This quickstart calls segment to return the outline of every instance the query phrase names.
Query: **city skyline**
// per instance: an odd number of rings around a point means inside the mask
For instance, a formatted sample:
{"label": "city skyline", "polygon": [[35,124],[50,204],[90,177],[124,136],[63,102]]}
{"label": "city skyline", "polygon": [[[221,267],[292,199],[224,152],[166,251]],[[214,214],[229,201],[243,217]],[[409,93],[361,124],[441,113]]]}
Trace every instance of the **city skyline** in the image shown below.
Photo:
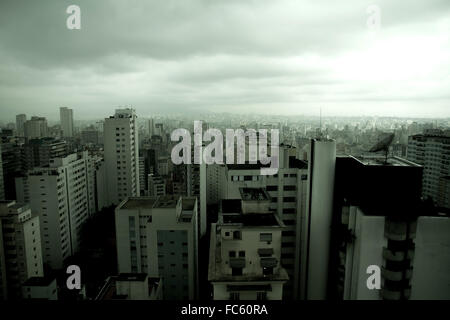
{"label": "city skyline", "polygon": [[[356,1],[338,5],[330,1],[326,6],[319,6],[310,1],[285,1],[274,3],[263,1],[212,3],[193,1],[182,4],[136,1],[132,3],[77,1],[81,11],[81,30],[68,30],[66,25],[68,1],[29,3],[18,1],[3,1],[0,5],[1,34],[0,56],[3,61],[0,74],[0,89],[2,118],[12,119],[17,113],[38,114],[51,118],[56,108],[66,106],[77,111],[75,117],[82,120],[88,118],[103,118],[113,106],[132,105],[144,117],[156,113],[189,113],[220,112],[292,115],[318,115],[320,111],[329,116],[354,115],[438,118],[449,116],[448,76],[450,51],[448,32],[450,5],[445,1],[362,2]],[[380,26],[375,32],[366,25],[370,17],[369,6],[375,4],[380,11]]]}
{"label": "city skyline", "polygon": [[415,300],[450,300],[450,77],[450,0],[348,0],[344,2],[303,0],[126,0],[57,0],[0,0],[0,301],[9,306],[33,301],[29,308],[35,312],[42,301],[59,300],[66,314],[72,302],[81,307],[111,300],[107,308],[115,313],[115,303],[136,300],[146,301],[144,314],[163,311],[164,317],[247,315],[286,315],[290,305],[297,316],[311,300],[331,301],[333,313],[342,301],[363,300],[398,301]]}

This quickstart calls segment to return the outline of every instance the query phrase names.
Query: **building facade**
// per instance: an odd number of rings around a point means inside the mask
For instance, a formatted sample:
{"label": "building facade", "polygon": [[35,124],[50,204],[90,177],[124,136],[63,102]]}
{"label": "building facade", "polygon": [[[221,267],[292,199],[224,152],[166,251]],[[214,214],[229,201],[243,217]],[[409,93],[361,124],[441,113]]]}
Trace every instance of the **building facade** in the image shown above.
{"label": "building facade", "polygon": [[107,175],[108,203],[116,205],[126,198],[129,197],[139,196],[140,189],[139,172],[139,157],[138,134],[136,115],[134,109],[117,109],[114,116],[105,119],[104,128],[104,156]]}
{"label": "building facade", "polygon": [[89,156],[87,152],[72,154],[64,158],[55,158],[50,161],[49,167],[31,169],[26,176],[16,178],[16,187],[18,198],[22,201],[30,204],[32,210],[39,214],[41,223],[42,245],[44,262],[56,271],[64,266],[64,261],[70,256],[77,252],[79,248],[81,227],[95,208],[93,208],[92,194],[95,190],[89,179]]}
{"label": "building facade", "polygon": [[172,196],[163,196],[159,197],[151,197],[129,198],[121,203],[116,209],[116,234],[118,258],[118,269],[120,273],[145,273],[154,278],[161,278],[164,284],[163,289],[164,299],[175,300],[192,300],[198,296],[198,217],[197,201],[195,197],[184,197],[176,198]]}
{"label": "building facade", "polygon": [[73,110],[66,107],[61,107],[60,110],[60,121],[62,133],[62,137],[68,138],[72,138],[74,135],[73,113]]}
{"label": "building facade", "polygon": [[41,246],[40,224],[39,217],[33,213],[28,205],[14,201],[0,201],[0,299],[20,299],[22,296],[22,285],[29,277],[43,277],[43,266]]}
{"label": "building facade", "polygon": [[284,225],[277,216],[270,208],[271,196],[262,188],[240,188],[241,198],[237,199],[222,200],[218,223],[212,224],[211,234],[208,279],[213,287],[213,299],[218,300],[281,300],[283,296],[283,285],[288,281],[288,274],[280,263],[282,249],[281,244]]}

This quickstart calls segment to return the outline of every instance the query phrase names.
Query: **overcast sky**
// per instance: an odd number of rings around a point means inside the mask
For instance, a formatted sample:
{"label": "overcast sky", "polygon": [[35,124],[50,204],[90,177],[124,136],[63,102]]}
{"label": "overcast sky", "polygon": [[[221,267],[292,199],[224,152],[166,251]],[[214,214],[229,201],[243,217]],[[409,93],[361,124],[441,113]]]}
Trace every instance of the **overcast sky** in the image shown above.
{"label": "overcast sky", "polygon": [[[0,120],[12,120],[16,114],[41,115],[56,120],[59,116],[59,106],[73,107],[75,119],[103,118],[112,114],[115,107],[122,105],[133,105],[141,117],[164,112],[202,112],[206,111],[309,115],[319,114],[320,107],[324,115],[370,115],[424,117],[450,117],[450,0],[398,0],[376,1],[354,0],[337,1],[269,0],[201,0],[121,1],[101,0],[41,1],[0,0]],[[68,30],[66,26],[66,7],[75,3],[81,7],[81,30]],[[377,33],[367,27],[367,7],[375,3],[381,10],[381,26]]]}

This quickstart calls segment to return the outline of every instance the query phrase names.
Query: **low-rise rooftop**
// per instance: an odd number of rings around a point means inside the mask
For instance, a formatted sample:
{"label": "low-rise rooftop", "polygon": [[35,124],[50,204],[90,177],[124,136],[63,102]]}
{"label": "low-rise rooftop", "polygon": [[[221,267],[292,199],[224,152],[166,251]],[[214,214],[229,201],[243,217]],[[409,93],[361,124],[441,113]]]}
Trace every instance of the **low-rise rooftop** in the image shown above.
{"label": "low-rise rooftop", "polygon": [[398,157],[388,157],[386,163],[386,160],[384,156],[376,155],[370,156],[364,155],[360,155],[362,156],[354,157],[354,158],[360,162],[365,165],[372,166],[392,166],[415,167],[420,167],[420,165],[411,161]]}

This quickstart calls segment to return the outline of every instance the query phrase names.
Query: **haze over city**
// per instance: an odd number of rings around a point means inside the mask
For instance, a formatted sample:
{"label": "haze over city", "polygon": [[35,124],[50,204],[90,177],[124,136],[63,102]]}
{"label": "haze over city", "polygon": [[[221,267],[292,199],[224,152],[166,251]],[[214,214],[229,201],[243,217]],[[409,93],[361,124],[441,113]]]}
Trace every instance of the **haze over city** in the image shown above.
{"label": "haze over city", "polygon": [[[81,30],[66,29],[67,8],[73,1],[15,1],[0,2],[0,106],[3,121],[12,120],[19,113],[44,116],[51,120],[58,120],[57,108],[64,106],[75,109],[77,120],[104,118],[116,106],[131,105],[142,118],[155,114],[232,112],[236,113],[294,115],[318,115],[321,108],[324,115],[423,117],[430,118],[449,117],[449,87],[450,47],[448,34],[450,19],[450,2],[445,0],[419,1],[347,1],[343,3],[332,1],[238,1],[75,1],[81,10]],[[375,31],[367,27],[368,6],[373,4],[380,8],[380,28]]]}

